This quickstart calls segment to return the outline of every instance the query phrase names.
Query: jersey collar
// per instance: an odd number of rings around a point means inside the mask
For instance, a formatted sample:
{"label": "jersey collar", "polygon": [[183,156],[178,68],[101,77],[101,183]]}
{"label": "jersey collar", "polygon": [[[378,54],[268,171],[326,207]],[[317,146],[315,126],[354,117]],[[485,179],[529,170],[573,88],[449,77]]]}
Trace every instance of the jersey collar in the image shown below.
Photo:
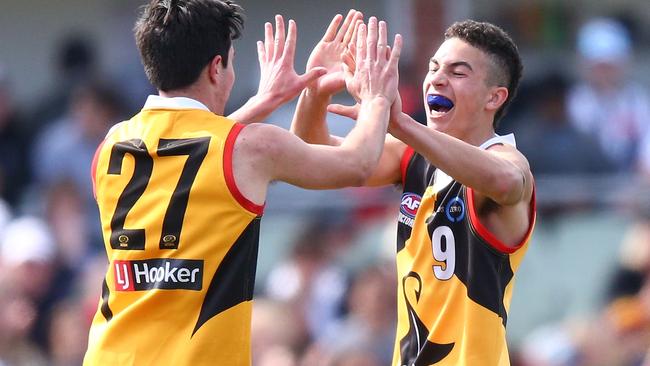
{"label": "jersey collar", "polygon": [[173,97],[169,98],[156,95],[149,95],[144,105],[143,109],[198,109],[208,111],[210,110],[202,103],[194,99],[186,97]]}

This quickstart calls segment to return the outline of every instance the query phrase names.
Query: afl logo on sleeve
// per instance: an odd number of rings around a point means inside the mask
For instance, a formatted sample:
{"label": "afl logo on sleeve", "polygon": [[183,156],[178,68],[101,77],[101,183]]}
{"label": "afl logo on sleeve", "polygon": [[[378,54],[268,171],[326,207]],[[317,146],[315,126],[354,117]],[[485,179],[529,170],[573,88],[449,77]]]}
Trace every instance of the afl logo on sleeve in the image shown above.
{"label": "afl logo on sleeve", "polygon": [[405,192],[402,196],[399,216],[398,221],[411,227],[413,226],[414,219],[417,213],[421,200],[421,196],[409,192]]}

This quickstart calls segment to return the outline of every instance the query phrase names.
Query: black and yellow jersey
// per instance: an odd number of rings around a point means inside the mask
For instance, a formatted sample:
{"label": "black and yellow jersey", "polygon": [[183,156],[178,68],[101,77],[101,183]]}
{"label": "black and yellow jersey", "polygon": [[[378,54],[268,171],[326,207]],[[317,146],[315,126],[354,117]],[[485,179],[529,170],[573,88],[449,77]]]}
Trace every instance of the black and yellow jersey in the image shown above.
{"label": "black and yellow jersey", "polygon": [[259,236],[259,228],[263,207],[247,200],[238,190],[233,177],[232,156],[234,142],[243,125],[212,113],[199,102],[185,98],[166,98],[151,96],[139,114],[113,128],[97,151],[92,175],[109,265],[105,277],[102,294],[90,331],[88,349],[83,363],[88,365],[250,365],[250,325]]}
{"label": "black and yellow jersey", "polygon": [[[526,238],[517,247],[508,247],[492,235],[479,220],[474,206],[472,189],[462,185],[428,163],[424,157],[408,147],[402,160],[403,192],[398,221],[397,256],[398,288],[398,324],[394,352],[393,365],[435,365],[498,366],[509,365],[505,332],[515,273],[526,251],[534,223],[534,215]],[[499,136],[481,145],[486,148],[496,143],[508,143],[508,138]],[[531,211],[535,210],[534,196],[531,203]]]}

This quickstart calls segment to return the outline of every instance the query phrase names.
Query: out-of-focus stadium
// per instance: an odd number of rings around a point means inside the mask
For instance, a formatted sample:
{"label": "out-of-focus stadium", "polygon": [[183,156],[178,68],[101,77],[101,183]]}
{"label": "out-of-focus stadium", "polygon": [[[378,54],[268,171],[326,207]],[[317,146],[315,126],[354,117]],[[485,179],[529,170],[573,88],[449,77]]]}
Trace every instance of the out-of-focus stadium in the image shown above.
{"label": "out-of-focus stadium", "polygon": [[[516,366],[622,365],[650,365],[650,95],[650,7],[645,0],[606,1],[510,0],[374,0],[342,1],[239,0],[247,16],[243,37],[235,42],[237,79],[228,107],[232,111],[255,93],[259,76],[255,42],[263,37],[263,24],[278,13],[296,20],[299,29],[295,69],[302,73],[309,54],[335,13],[345,14],[351,7],[388,21],[390,33],[402,33],[405,47],[400,64],[400,89],[406,112],[424,122],[421,89],[429,58],[440,43],[445,29],[454,21],[469,18],[493,22],[508,31],[518,45],[524,59],[525,75],[517,98],[500,125],[499,133],[516,133],[519,149],[528,157],[536,180],[538,219],[532,243],[519,271],[507,324],[511,363]],[[106,262],[89,173],[94,150],[112,125],[138,111],[148,95],[155,92],[146,80],[132,35],[132,26],[143,0],[77,0],[43,1],[5,1],[0,12],[0,245],[0,365],[78,365],[82,362],[91,319],[96,309]],[[338,191],[307,191],[276,183],[270,189],[262,225],[253,325],[253,363],[260,366],[309,365],[388,365],[392,360],[395,320],[395,233],[400,196],[398,187],[345,189]],[[288,129],[295,105],[293,100],[266,120]],[[331,114],[330,130],[343,136],[354,122]],[[342,93],[334,102],[349,104],[353,101]]]}

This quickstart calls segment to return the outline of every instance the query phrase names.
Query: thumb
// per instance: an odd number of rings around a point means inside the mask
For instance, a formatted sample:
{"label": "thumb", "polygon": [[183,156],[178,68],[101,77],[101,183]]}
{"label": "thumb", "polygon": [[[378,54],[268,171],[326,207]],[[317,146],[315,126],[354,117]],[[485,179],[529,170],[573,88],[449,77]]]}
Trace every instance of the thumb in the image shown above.
{"label": "thumb", "polygon": [[299,76],[298,78],[299,82],[303,85],[308,85],[319,78],[327,73],[327,69],[323,67],[314,67],[306,72],[305,74]]}
{"label": "thumb", "polygon": [[348,106],[337,104],[332,104],[327,107],[328,112],[329,112],[356,120],[359,113],[359,109],[360,105],[356,104],[352,106]]}

